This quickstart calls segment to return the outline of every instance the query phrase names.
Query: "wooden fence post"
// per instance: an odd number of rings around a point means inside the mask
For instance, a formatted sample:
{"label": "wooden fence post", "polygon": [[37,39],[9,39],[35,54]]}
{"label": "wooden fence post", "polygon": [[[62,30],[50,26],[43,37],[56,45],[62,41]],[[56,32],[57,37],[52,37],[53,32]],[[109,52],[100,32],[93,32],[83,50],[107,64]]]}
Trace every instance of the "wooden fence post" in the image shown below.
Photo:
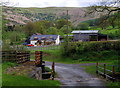
{"label": "wooden fence post", "polygon": [[96,74],[98,74],[98,61],[96,64]]}
{"label": "wooden fence post", "polygon": [[42,51],[35,51],[35,62],[36,66],[41,67],[42,65]]}
{"label": "wooden fence post", "polygon": [[53,61],[52,66],[52,80],[54,80],[55,70],[55,63]]}
{"label": "wooden fence post", "polygon": [[106,78],[106,64],[104,64],[104,78]]}
{"label": "wooden fence post", "polygon": [[113,64],[112,69],[112,73],[113,83],[115,81],[114,76],[115,78],[115,66]]}

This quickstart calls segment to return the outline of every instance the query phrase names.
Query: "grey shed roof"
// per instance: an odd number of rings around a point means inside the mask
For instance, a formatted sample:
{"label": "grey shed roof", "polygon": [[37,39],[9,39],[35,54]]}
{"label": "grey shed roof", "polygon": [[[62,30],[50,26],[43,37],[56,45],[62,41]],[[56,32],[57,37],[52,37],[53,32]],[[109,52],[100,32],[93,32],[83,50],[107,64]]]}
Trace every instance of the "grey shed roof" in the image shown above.
{"label": "grey shed roof", "polygon": [[74,31],[70,32],[72,33],[98,33],[100,31],[96,30],[76,30]]}
{"label": "grey shed roof", "polygon": [[37,39],[40,40],[43,38],[48,39],[52,38],[50,39],[56,40],[59,35],[32,35],[30,38],[30,40],[34,40],[35,37],[39,38]]}

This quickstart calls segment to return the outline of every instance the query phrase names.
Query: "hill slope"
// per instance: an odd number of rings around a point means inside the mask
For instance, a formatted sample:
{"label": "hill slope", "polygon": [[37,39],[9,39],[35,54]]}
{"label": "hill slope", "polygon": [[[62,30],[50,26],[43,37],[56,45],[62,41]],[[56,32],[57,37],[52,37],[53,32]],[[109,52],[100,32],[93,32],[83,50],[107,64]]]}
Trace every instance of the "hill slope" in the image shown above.
{"label": "hill slope", "polygon": [[42,20],[54,21],[58,19],[65,18],[66,20],[67,9],[69,12],[68,11],[69,16],[69,20],[74,24],[72,25],[77,25],[79,22],[88,20],[96,18],[97,17],[84,17],[86,8],[85,7],[83,8],[66,7],[57,7],[41,8],[25,8],[9,7],[3,7],[3,14],[5,18],[4,19],[10,20],[10,21],[9,25],[16,24],[25,24],[30,21],[33,22],[37,21]]}

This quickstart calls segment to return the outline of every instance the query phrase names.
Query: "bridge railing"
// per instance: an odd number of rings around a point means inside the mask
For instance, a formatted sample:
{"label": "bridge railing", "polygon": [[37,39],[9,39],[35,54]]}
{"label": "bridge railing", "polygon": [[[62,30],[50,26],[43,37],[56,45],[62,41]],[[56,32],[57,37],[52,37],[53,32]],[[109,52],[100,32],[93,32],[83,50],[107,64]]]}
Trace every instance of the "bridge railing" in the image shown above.
{"label": "bridge railing", "polygon": [[[113,81],[117,80],[116,79],[115,74],[116,73],[115,68],[116,66],[113,65],[111,66],[105,64],[102,65],[104,66],[99,65],[97,61],[96,66],[96,74],[101,75],[105,78],[107,79],[108,78],[112,80]],[[107,66],[109,66],[110,69],[107,69]]]}

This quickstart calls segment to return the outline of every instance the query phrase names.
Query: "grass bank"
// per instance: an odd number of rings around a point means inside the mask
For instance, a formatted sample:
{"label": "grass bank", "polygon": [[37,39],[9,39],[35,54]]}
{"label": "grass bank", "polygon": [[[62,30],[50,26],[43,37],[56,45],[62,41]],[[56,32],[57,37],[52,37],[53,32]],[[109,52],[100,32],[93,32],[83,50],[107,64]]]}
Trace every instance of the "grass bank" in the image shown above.
{"label": "grass bank", "polygon": [[6,86],[44,86],[42,87],[47,86],[59,86],[60,85],[59,81],[53,80],[38,80],[30,78],[23,76],[17,76],[5,74],[3,74],[3,84],[1,85]]}
{"label": "grass bank", "polygon": [[76,58],[62,56],[61,52],[62,53],[60,50],[47,50],[42,52],[44,52],[43,60],[52,62],[53,61],[59,63],[72,64],[87,63],[96,63],[97,61],[102,62],[106,62],[106,63],[111,60],[117,60],[118,58],[118,52],[116,51],[108,51],[94,52],[85,53],[81,54]]}
{"label": "grass bank", "polygon": [[[84,67],[86,72],[87,72],[93,75],[98,76],[96,75],[96,66],[95,65],[91,65],[91,66],[81,66]],[[120,85],[120,82],[112,82],[112,81],[107,81],[106,83],[107,83],[106,86],[108,86],[108,88],[119,88]],[[116,60],[108,60],[108,61],[102,61],[102,62],[99,62],[99,64],[101,64],[100,66],[102,66],[103,67],[103,63],[107,63],[107,65],[109,65],[109,66],[106,66],[107,69],[111,70],[112,67],[110,67],[110,65],[114,65],[115,62],[116,62]],[[102,63],[102,64],[101,63]],[[99,76],[100,77],[100,76]]]}
{"label": "grass bank", "polygon": [[32,78],[28,78],[30,77],[20,75],[20,76],[15,75],[5,74],[5,70],[9,67],[11,67],[16,65],[18,64],[14,63],[6,62],[8,63],[3,63],[2,65],[3,69],[2,80],[3,81],[2,84],[4,86],[44,86],[42,87],[46,86],[44,87],[55,86],[60,86],[60,82],[56,80],[37,80]]}
{"label": "grass bank", "polygon": [[0,88],[2,85],[2,64],[0,62]]}

